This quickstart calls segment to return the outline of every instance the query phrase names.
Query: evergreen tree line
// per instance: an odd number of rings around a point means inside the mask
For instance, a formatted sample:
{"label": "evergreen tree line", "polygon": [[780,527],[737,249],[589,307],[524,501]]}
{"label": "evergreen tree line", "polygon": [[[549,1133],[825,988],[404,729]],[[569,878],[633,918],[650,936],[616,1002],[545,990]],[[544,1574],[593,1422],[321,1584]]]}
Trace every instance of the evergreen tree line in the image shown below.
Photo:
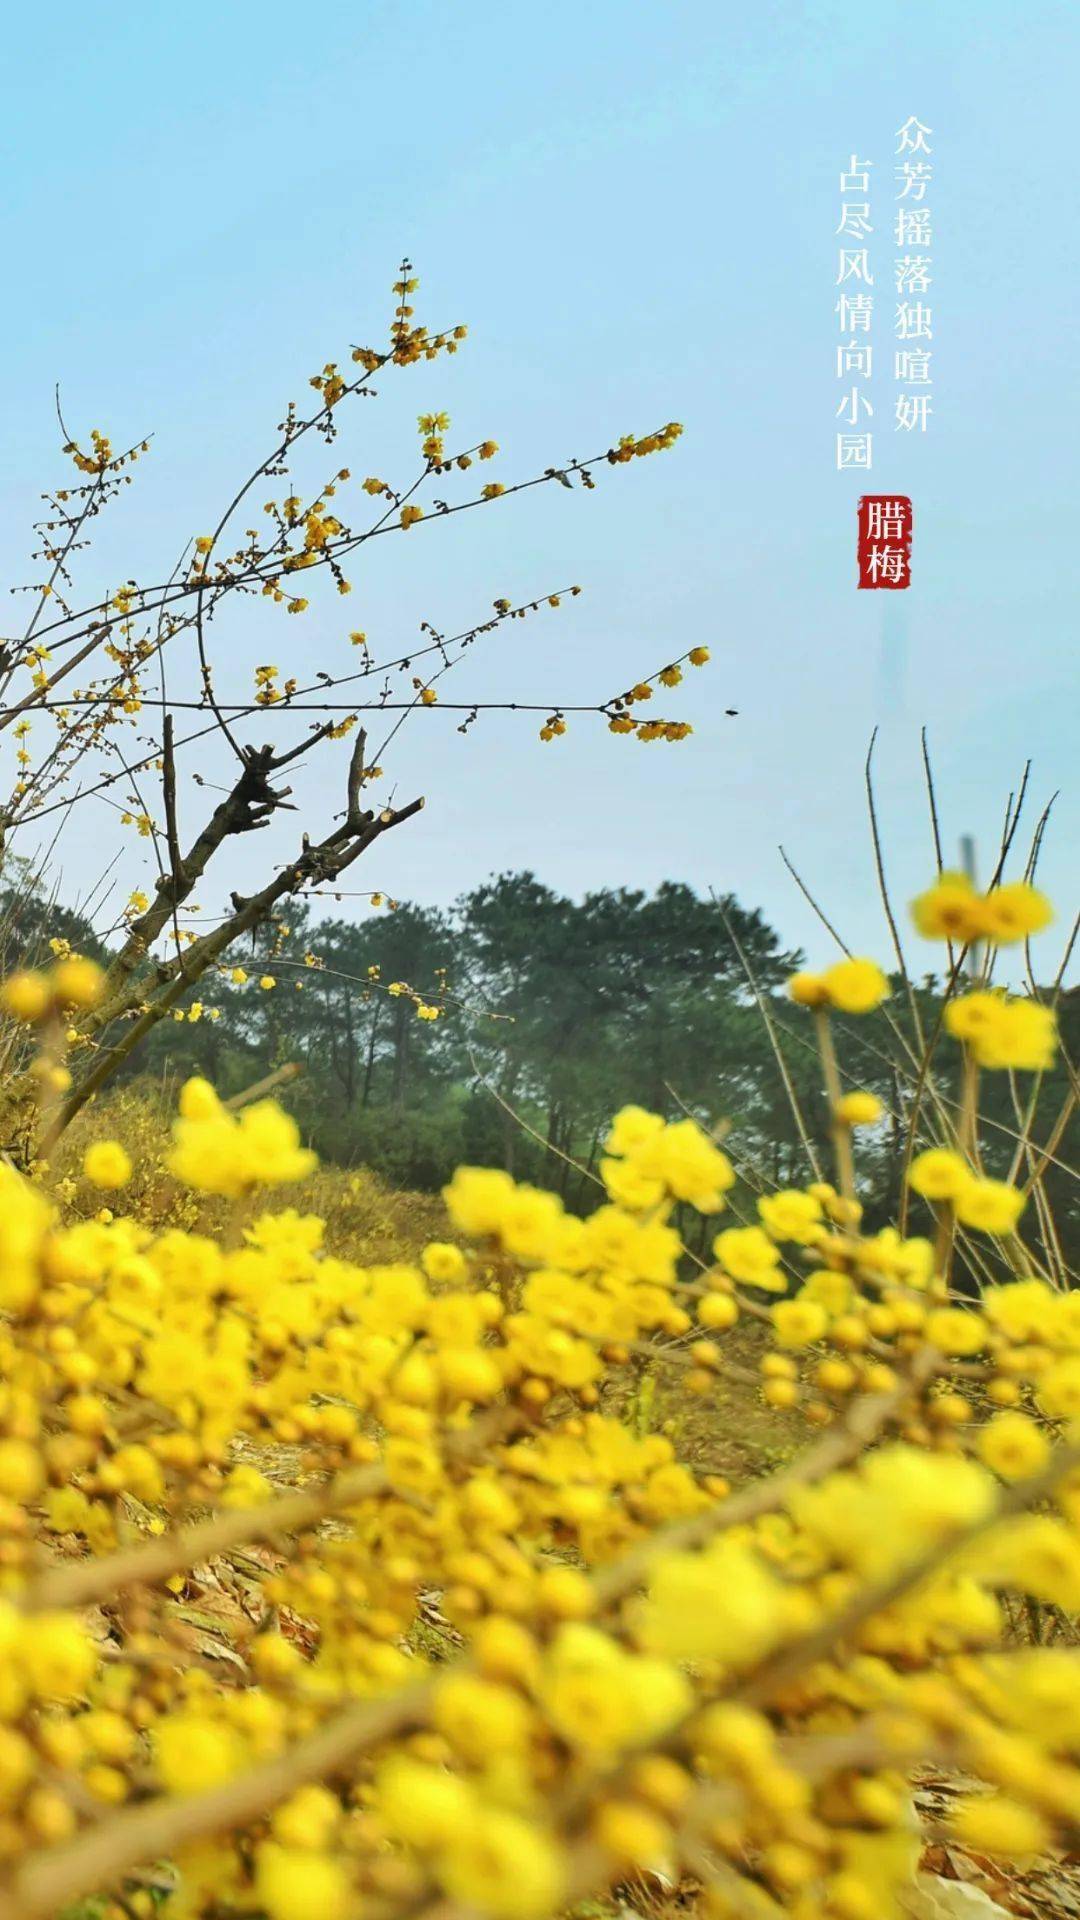
{"label": "evergreen tree line", "polygon": [[[628,1102],[728,1126],[724,1144],[750,1193],[806,1178],[806,1133],[824,1168],[830,1164],[828,1111],[809,1019],[783,993],[785,979],[800,962],[758,911],[667,881],[654,892],[604,888],[575,902],[522,871],[491,879],[460,898],[450,911],[404,902],[354,920],[293,905],[197,987],[183,1019],[164,1023],[132,1059],[128,1074],[175,1081],[200,1071],[228,1096],[288,1064],[301,1070],[284,1097],[313,1147],[330,1163],[370,1167],[396,1187],[435,1190],[461,1162],[495,1165],[560,1192],[573,1209],[596,1203],[595,1174],[609,1117]],[[846,1084],[876,1091],[885,1106],[884,1120],[858,1142],[871,1219],[896,1207],[904,1116],[920,1048],[910,1001],[898,982],[890,1002],[868,1018],[837,1021],[838,1047]],[[25,884],[0,891],[6,967],[38,956],[52,936],[92,953],[98,945],[87,923]],[[1009,1169],[1032,1077],[984,1074],[981,1099],[996,1173]],[[1060,1231],[1080,1251],[1077,1180],[1052,1165],[1046,1176]],[[1041,1086],[1035,1138],[1046,1139],[1070,1088],[1061,1062]],[[928,974],[912,990],[924,1035],[934,1032],[940,1010],[941,983]],[[945,1036],[935,1056],[934,1083],[947,1103],[957,1087],[956,1048]],[[1059,1011],[1063,1035],[1074,1057],[1080,1037],[1076,992],[1062,996]],[[1077,1161],[1072,1126],[1055,1149],[1057,1159]]]}

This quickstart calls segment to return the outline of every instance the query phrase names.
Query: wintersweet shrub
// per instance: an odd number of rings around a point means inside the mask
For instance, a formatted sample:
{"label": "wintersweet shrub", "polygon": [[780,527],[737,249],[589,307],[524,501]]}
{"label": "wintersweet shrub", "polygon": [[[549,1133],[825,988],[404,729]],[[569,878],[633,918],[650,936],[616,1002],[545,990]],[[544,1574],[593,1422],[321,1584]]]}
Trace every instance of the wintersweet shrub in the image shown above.
{"label": "wintersweet shrub", "polygon": [[[723,1220],[732,1166],[698,1124],[625,1108],[607,1137],[601,1204],[585,1220],[498,1170],[460,1168],[444,1195],[453,1233],[412,1261],[362,1266],[325,1252],[320,1217],[273,1207],[215,1238],[121,1214],[128,1155],[96,1151],[96,1173],[117,1208],[66,1226],[43,1186],[0,1167],[0,1915],[46,1916],[93,1892],[120,1898],[125,1912],[315,1920],[431,1913],[542,1920],[642,1868],[688,1877],[713,1915],[875,1920],[900,1912],[921,1853],[909,1777],[926,1760],[968,1780],[950,1820],[959,1840],[1013,1860],[1073,1835],[1080,1821],[1080,1648],[1019,1642],[1008,1630],[1013,1600],[1080,1613],[1080,1296],[1054,1288],[1017,1232],[1026,1192],[982,1173],[971,1096],[979,1064],[1046,1055],[1053,1026],[981,1005],[954,1026],[968,1049],[961,1128],[910,1158],[910,1190],[934,1234],[862,1231],[852,1135],[878,1113],[841,1087],[828,1029],[831,1006],[866,1011],[889,987],[867,962],[795,983],[817,1026],[834,1119],[838,1179],[761,1197],[757,1220]],[[779,1473],[733,1488],[680,1459],[669,1437],[632,1432],[614,1413],[628,1365],[670,1366],[706,1405],[745,1364],[724,1341],[746,1314],[770,1331],[759,1382],[767,1402],[806,1414],[809,1443]],[[235,1114],[200,1080],[184,1088],[171,1158],[177,1177],[238,1207],[311,1166],[292,1121],[270,1102]],[[226,1661],[192,1656],[177,1615],[187,1573],[242,1552],[259,1600]],[[964,912],[985,941],[992,914],[948,879],[918,906],[921,921],[955,937]],[[672,1224],[677,1203],[718,1217],[711,1266],[694,1269]],[[992,1275],[976,1300],[952,1286],[954,1249],[975,1237]],[[1016,888],[992,905],[1002,929],[1022,929],[1042,908]]]}

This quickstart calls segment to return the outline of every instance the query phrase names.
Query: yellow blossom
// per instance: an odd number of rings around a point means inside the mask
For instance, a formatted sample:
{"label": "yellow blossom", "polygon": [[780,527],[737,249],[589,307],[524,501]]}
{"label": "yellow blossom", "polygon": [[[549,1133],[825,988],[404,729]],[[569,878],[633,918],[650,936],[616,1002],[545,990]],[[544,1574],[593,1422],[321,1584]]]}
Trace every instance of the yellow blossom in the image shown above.
{"label": "yellow blossom", "polygon": [[829,1005],[849,1014],[865,1014],[875,1009],[889,994],[888,980],[876,964],[870,959],[846,958],[827,969],[822,977]]}
{"label": "yellow blossom", "polygon": [[1056,1042],[1056,1021],[1053,1010],[1036,1002],[1009,998],[996,993],[977,991],[947,1004],[944,1017],[947,1029],[968,1046],[980,1066],[991,1069],[1045,1070],[1053,1064]]}
{"label": "yellow blossom", "polygon": [[827,1330],[828,1316],[824,1307],[813,1298],[800,1298],[779,1302],[769,1310],[778,1342],[782,1347],[798,1349],[820,1340]]}
{"label": "yellow blossom", "polygon": [[944,938],[965,942],[978,938],[982,930],[978,899],[971,881],[964,873],[942,873],[936,883],[912,903],[912,916],[917,929],[925,938]]}
{"label": "yellow blossom", "polygon": [[1046,1433],[1023,1413],[1006,1411],[995,1415],[980,1432],[978,1440],[979,1454],[984,1463],[1003,1478],[1009,1480],[1024,1478],[1039,1471],[1047,1462],[1050,1450]]}
{"label": "yellow blossom", "polygon": [[129,1155],[120,1143],[108,1140],[95,1142],[88,1147],[83,1160],[83,1171],[92,1184],[104,1189],[119,1189],[126,1185],[132,1174],[132,1165]]}
{"label": "yellow blossom", "polygon": [[258,1847],[256,1855],[256,1886],[259,1903],[269,1920],[347,1920],[355,1905],[344,1860],[308,1850],[285,1847],[266,1840]]}
{"label": "yellow blossom", "polygon": [[448,1243],[432,1242],[425,1247],[421,1256],[421,1264],[429,1279],[446,1284],[459,1283],[467,1272],[465,1259],[459,1248]]}
{"label": "yellow blossom", "polygon": [[962,1225],[992,1234],[1008,1234],[1014,1230],[1026,1203],[1025,1193],[1001,1181],[984,1178],[972,1178],[963,1185],[955,1200],[956,1216]]}
{"label": "yellow blossom", "polygon": [[154,1742],[156,1771],[165,1788],[175,1794],[195,1793],[223,1783],[239,1772],[244,1760],[243,1745],[235,1730],[226,1723],[193,1712],[176,1714],[160,1722],[156,1729]]}
{"label": "yellow blossom", "polygon": [[0,986],[0,1006],[14,1018],[28,1024],[37,1024],[52,1006],[52,993],[49,981],[44,974],[33,970],[19,970],[9,975]]}
{"label": "yellow blossom", "polygon": [[853,1091],[841,1097],[834,1109],[835,1118],[842,1124],[851,1127],[872,1125],[881,1117],[883,1110],[882,1101],[872,1093],[864,1091]]}
{"label": "yellow blossom", "polygon": [[[761,1227],[726,1228],[713,1240],[713,1252],[725,1272],[737,1281],[773,1291],[782,1291],[787,1282],[780,1268],[780,1255],[778,1249]],[[819,1214],[807,1217],[819,1218]]]}
{"label": "yellow blossom", "polygon": [[960,1844],[979,1852],[1002,1855],[1012,1859],[1045,1851],[1050,1842],[1050,1830],[1044,1818],[1034,1809],[997,1792],[991,1796],[962,1798],[952,1806],[947,1823]]}
{"label": "yellow blossom", "polygon": [[794,1190],[785,1190],[775,1194],[763,1196],[758,1200],[758,1211],[767,1233],[776,1240],[811,1245],[820,1238],[823,1231],[823,1211],[820,1201],[811,1194]]}
{"label": "yellow blossom", "polygon": [[985,937],[991,942],[999,945],[1014,943],[1044,929],[1053,919],[1052,907],[1044,895],[1026,881],[992,887],[983,900]]}
{"label": "yellow blossom", "polygon": [[435,1870],[445,1892],[452,1901],[492,1916],[492,1920],[545,1920],[562,1905],[564,1869],[558,1848],[535,1823],[502,1809],[477,1805],[470,1819],[453,1834],[435,1860]]}
{"label": "yellow blossom", "polygon": [[908,1175],[908,1183],[913,1191],[930,1200],[955,1200],[970,1182],[972,1177],[969,1167],[960,1155],[949,1149],[927,1149],[913,1159]]}
{"label": "yellow blossom", "polygon": [[105,989],[105,977],[101,969],[92,961],[74,955],[56,962],[50,977],[53,995],[58,1005],[69,1008],[90,1009],[98,1005],[103,997]]}

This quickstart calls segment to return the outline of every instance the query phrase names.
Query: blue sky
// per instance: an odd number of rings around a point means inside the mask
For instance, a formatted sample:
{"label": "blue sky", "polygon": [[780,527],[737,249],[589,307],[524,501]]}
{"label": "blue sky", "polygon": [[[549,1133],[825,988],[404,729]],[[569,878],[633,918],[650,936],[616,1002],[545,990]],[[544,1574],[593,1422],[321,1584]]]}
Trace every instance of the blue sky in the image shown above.
{"label": "blue sky", "polygon": [[[160,578],[266,448],[284,402],[353,341],[382,337],[397,260],[407,250],[420,276],[419,317],[471,326],[460,356],[398,375],[346,419],[339,453],[355,471],[410,475],[417,411],[445,407],[456,444],[494,436],[504,482],[674,418],[687,428],[674,452],[607,475],[589,496],[553,487],[373,546],[347,602],[322,594],[302,621],[246,608],[216,636],[222,684],[246,691],[255,663],[343,668],[352,625],[396,653],[428,618],[452,633],[491,606],[580,581],[581,599],[528,628],[517,624],[461,673],[462,698],[599,699],[696,642],[710,646],[713,664],[665,704],[696,727],[683,746],[644,748],[583,719],[560,743],[540,746],[532,719],[490,718],[463,741],[446,714],[421,714],[390,767],[402,799],[424,790],[428,806],[353,883],[441,902],[495,870],[526,865],[565,891],[676,878],[737,893],[818,959],[829,949],[776,853],[781,841],[857,949],[883,951],[862,793],[862,760],[877,725],[880,808],[898,893],[923,885],[930,867],[918,730],[929,728],[949,849],[968,831],[987,860],[1009,792],[1029,756],[1039,803],[1060,788],[1043,874],[1066,910],[1079,818],[1072,762],[1077,582],[1075,96],[1080,70],[1080,16],[1072,4],[729,5],[695,1],[325,5],[309,15],[278,3],[85,9],[62,3],[8,23],[3,85],[4,435],[0,545],[5,582],[32,579],[29,527],[41,488],[62,477],[51,398],[58,381],[72,428],[107,427],[117,444],[152,430],[155,450],[83,565],[85,598],[122,577]],[[894,131],[912,112],[934,129],[936,416],[924,441],[891,433],[889,380],[875,382],[881,417],[873,491],[906,490],[915,501],[914,585],[904,597],[857,593],[853,581],[855,501],[866,477],[834,471],[838,172],[853,150],[875,162],[876,270],[889,273]],[[117,815],[97,803],[71,813],[56,855],[71,895],[116,843]],[[314,827],[338,806],[345,748],[314,763],[299,796]],[[243,850],[224,883],[295,844],[292,816]],[[121,892],[148,876],[145,842],[124,856]],[[194,830],[206,797],[188,790],[183,825]],[[893,347],[883,287],[879,366]]]}

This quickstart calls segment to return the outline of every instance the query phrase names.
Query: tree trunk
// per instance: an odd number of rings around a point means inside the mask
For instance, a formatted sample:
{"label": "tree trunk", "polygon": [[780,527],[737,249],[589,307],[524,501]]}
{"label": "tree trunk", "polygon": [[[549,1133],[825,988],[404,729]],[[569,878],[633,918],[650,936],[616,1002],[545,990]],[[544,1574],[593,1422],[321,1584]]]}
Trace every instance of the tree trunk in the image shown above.
{"label": "tree trunk", "polygon": [[375,1046],[382,1005],[381,1001],[376,1001],[373,1013],[368,1041],[365,1071],[361,1099],[361,1107],[366,1109],[370,1101],[373,1073],[375,1061]]}
{"label": "tree trunk", "polygon": [[398,1000],[395,1008],[393,1034],[393,1062],[392,1105],[399,1112],[404,1110],[408,1073],[412,1007],[410,1002],[403,997]]}

